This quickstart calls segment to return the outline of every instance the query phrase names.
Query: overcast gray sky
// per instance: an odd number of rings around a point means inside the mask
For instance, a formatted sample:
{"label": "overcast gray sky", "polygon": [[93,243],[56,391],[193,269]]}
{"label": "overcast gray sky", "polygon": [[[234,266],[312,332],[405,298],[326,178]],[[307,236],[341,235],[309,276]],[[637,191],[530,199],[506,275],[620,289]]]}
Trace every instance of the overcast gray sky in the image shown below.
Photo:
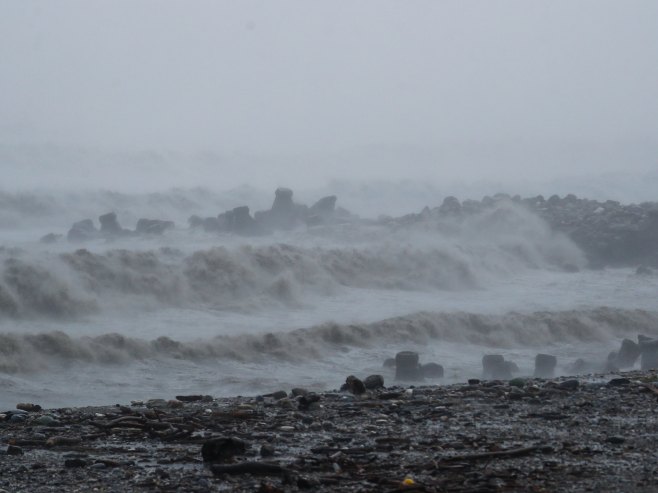
{"label": "overcast gray sky", "polygon": [[52,173],[64,160],[82,167],[91,184],[96,176],[92,157],[101,152],[149,162],[152,170],[165,161],[178,185],[176,167],[194,168],[185,184],[217,174],[228,184],[242,183],[258,172],[277,182],[319,181],[334,177],[396,179],[402,177],[435,180],[514,179],[625,170],[637,172],[658,168],[658,0],[410,1],[171,0],[0,0],[0,160],[4,187],[11,187],[13,168],[19,186]]}

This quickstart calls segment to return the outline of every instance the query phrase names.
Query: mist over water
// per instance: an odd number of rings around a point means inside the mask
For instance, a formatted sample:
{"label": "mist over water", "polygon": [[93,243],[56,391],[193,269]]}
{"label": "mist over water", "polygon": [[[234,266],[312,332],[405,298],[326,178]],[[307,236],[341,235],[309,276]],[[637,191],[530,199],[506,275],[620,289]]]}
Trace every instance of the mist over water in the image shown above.
{"label": "mist over water", "polygon": [[[545,3],[522,0],[499,3],[369,0],[340,6],[332,2],[197,1],[189,5],[148,1],[91,3],[83,0],[0,2],[0,406],[31,400],[47,406],[115,402],[188,393],[230,394],[267,392],[298,385],[320,390],[338,387],[348,374],[383,373],[390,384],[393,374],[381,364],[400,350],[418,350],[422,360],[444,364],[447,382],[480,375],[481,355],[498,351],[518,363],[522,374],[530,374],[536,352],[557,354],[561,373],[578,357],[599,365],[623,337],[658,334],[657,275],[636,275],[635,266],[594,269],[566,226],[559,231],[530,208],[503,196],[568,195],[637,205],[648,225],[651,212],[638,204],[655,201],[658,188],[657,4],[649,0]],[[212,225],[226,224],[236,207],[249,206],[251,214],[271,209],[276,187],[292,187],[295,212],[306,216],[288,229],[234,231],[190,226],[193,215]],[[450,195],[460,200],[490,198],[491,205],[460,217],[435,212]],[[335,215],[326,222],[302,206],[337,195]],[[174,222],[162,235],[135,234],[140,218]],[[87,218],[95,224],[87,241],[67,241],[70,226]],[[99,217],[113,211],[123,232],[112,235],[98,233]],[[615,211],[610,212],[613,233],[628,211]]]}
{"label": "mist over water", "polygon": [[[102,403],[190,392],[222,394],[265,392],[285,385],[303,385],[318,389],[338,387],[346,373],[384,372],[389,382],[394,375],[380,365],[399,350],[418,349],[423,361],[438,361],[446,367],[446,383],[479,375],[481,355],[494,351],[513,357],[524,373],[531,374],[534,355],[540,351],[558,354],[564,373],[577,357],[598,361],[623,338],[637,334],[658,335],[654,296],[658,281],[655,276],[637,277],[632,269],[589,270],[584,253],[568,238],[526,208],[506,199],[466,217],[448,216],[409,224],[385,218],[376,221],[355,219],[251,237],[192,229],[182,219],[190,213],[207,213],[246,196],[178,191],[146,195],[103,193],[7,195],[6,219],[4,243],[0,251],[0,368],[4,402],[31,399],[51,405]],[[56,224],[71,224],[94,211],[122,203],[121,224],[133,228],[133,218],[158,213],[159,218],[176,219],[175,227],[158,236],[99,237],[78,245],[62,238],[52,244],[37,241],[44,231],[66,234]]]}

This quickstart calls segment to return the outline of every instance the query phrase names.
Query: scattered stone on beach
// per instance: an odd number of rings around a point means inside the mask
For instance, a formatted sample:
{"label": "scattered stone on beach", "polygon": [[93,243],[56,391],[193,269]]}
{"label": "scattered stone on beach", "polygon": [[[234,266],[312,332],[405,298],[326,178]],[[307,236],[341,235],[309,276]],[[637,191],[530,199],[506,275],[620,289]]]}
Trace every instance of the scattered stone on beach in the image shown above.
{"label": "scattered stone on beach", "polygon": [[287,392],[283,390],[279,390],[269,394],[265,394],[264,397],[268,397],[278,401],[279,400],[287,398],[288,396]]}
{"label": "scattered stone on beach", "polygon": [[555,370],[557,363],[557,359],[555,356],[546,354],[538,353],[535,358],[535,363],[534,376],[537,378],[551,378],[554,376]]}
{"label": "scattered stone on beach", "polygon": [[229,437],[227,438],[217,438],[211,439],[203,443],[201,453],[204,462],[227,462],[237,455],[242,455],[246,452],[247,446],[246,442],[236,437]]}
{"label": "scattered stone on beach", "polygon": [[347,390],[351,393],[355,395],[360,395],[366,393],[366,388],[363,382],[354,375],[349,375],[346,379],[345,385]]}
{"label": "scattered stone on beach", "polygon": [[176,400],[183,402],[196,402],[201,401],[208,402],[212,402],[213,399],[212,396],[204,395],[178,395],[174,397],[176,398]]}
{"label": "scattered stone on beach", "polygon": [[260,452],[261,457],[271,457],[275,455],[275,450],[274,446],[268,443],[264,444],[260,447]]}
{"label": "scattered stone on beach", "polygon": [[[658,420],[653,409],[657,392],[655,371],[573,378],[490,380],[439,386],[391,386],[384,391],[366,392],[357,398],[334,391],[301,393],[281,400],[300,404],[303,399],[314,399],[312,408],[280,407],[272,398],[240,397],[189,401],[181,408],[109,405],[101,408],[73,408],[28,412],[16,410],[3,412],[1,487],[8,491],[32,491],[47,493],[69,488],[87,492],[105,485],[109,491],[234,491],[238,492],[303,490],[324,493],[336,491],[624,491],[637,488],[649,491],[656,479],[652,459],[655,446],[650,437],[658,432]],[[55,436],[51,427],[36,428],[34,418],[51,414],[62,422]],[[27,419],[21,422],[8,420],[14,411]],[[7,447],[18,447],[25,455],[11,455]]]}
{"label": "scattered stone on beach", "polygon": [[422,380],[422,375],[419,363],[419,355],[417,352],[407,351],[401,351],[396,354],[395,359],[395,367],[396,371],[395,376],[395,380],[406,381],[418,381]]}
{"label": "scattered stone on beach", "polygon": [[576,379],[570,379],[561,382],[557,384],[557,388],[561,389],[562,390],[572,391],[578,389],[580,385],[580,382]]}
{"label": "scattered stone on beach", "polygon": [[374,390],[384,388],[384,379],[382,375],[377,374],[371,375],[367,377],[362,381],[366,389],[370,390]]}
{"label": "scattered stone on beach", "polygon": [[301,411],[307,411],[318,408],[318,404],[320,400],[320,396],[313,392],[307,392],[307,393],[298,397],[298,409]]}
{"label": "scattered stone on beach", "polygon": [[292,389],[291,390],[291,395],[294,397],[304,396],[308,394],[308,392],[306,389],[300,388],[294,388]]}
{"label": "scattered stone on beach", "polygon": [[16,409],[21,410],[28,412],[37,412],[42,410],[41,406],[37,404],[29,403],[19,403],[16,405]]}
{"label": "scattered stone on beach", "polygon": [[11,445],[9,445],[6,450],[6,454],[9,455],[22,455],[24,454],[23,449],[17,446]]}

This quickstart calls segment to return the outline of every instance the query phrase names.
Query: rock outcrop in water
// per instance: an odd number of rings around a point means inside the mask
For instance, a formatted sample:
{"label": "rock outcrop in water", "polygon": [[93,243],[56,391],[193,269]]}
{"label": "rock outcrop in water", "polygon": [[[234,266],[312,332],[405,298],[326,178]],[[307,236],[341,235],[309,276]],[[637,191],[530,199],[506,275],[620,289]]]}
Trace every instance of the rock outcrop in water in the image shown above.
{"label": "rock outcrop in water", "polygon": [[197,215],[192,216],[187,220],[191,228],[202,229],[206,232],[230,233],[247,236],[267,234],[279,230],[290,230],[298,227],[323,225],[338,221],[356,220],[355,216],[344,210],[336,208],[337,197],[335,195],[323,197],[310,207],[293,202],[293,191],[288,188],[281,187],[276,189],[273,204],[269,210],[258,211],[251,215],[249,206],[244,205],[221,213],[216,217],[201,217]]}
{"label": "rock outcrop in water", "polygon": [[98,231],[95,226],[91,219],[84,219],[73,224],[73,225],[67,234],[67,239],[71,242],[82,242],[92,240],[98,236]]}
{"label": "rock outcrop in water", "polygon": [[[378,221],[379,225],[398,229],[425,222],[440,233],[448,233],[458,224],[476,215],[495,210],[506,204],[520,207],[540,217],[555,231],[565,234],[585,252],[590,267],[619,266],[641,266],[641,274],[651,273],[650,267],[658,267],[658,202],[625,205],[609,200],[604,202],[579,198],[572,194],[562,197],[554,195],[546,199],[542,196],[527,198],[497,194],[480,200],[461,200],[452,196],[446,197],[440,206],[395,218],[383,217]],[[344,222],[371,224],[371,221],[363,220],[336,206],[337,199],[335,195],[323,197],[310,207],[294,202],[292,189],[278,188],[271,208],[251,215],[249,205],[243,205],[214,216],[203,217],[195,215],[189,218],[189,226],[213,233],[228,233],[250,236],[307,226],[329,225]],[[101,227],[98,231],[90,218],[74,224],[67,235],[70,242],[84,242],[98,237],[113,238],[133,234],[119,225],[116,214],[112,212],[99,217]],[[161,234],[174,226],[172,222],[150,219],[140,219],[135,230],[139,234]]]}

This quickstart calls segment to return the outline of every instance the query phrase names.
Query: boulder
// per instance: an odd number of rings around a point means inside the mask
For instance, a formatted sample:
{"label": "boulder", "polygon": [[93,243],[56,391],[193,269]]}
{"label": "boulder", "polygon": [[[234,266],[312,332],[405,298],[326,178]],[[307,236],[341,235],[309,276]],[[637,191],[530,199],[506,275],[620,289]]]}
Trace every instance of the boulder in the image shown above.
{"label": "boulder", "polygon": [[376,374],[375,375],[371,375],[367,377],[363,381],[365,388],[369,390],[373,390],[381,388],[384,388],[384,379],[382,375]]}
{"label": "boulder", "polygon": [[383,366],[383,367],[388,368],[393,368],[396,366],[396,362],[395,358],[388,358],[384,361]]}
{"label": "boulder", "polygon": [[248,206],[240,206],[219,215],[217,219],[218,230],[223,230],[242,235],[249,235],[256,234],[258,231],[257,223],[251,215],[250,210]]}
{"label": "boulder", "polygon": [[334,195],[324,197],[319,200],[309,208],[309,214],[313,215],[330,216],[334,214],[337,197]]}
{"label": "boulder", "polygon": [[296,209],[292,198],[294,192],[290,189],[281,187],[275,191],[275,198],[272,206],[269,212],[266,216],[267,226],[277,229],[287,229],[293,227],[296,219]]}
{"label": "boulder", "polygon": [[640,355],[641,352],[640,345],[629,339],[624,339],[621,344],[621,346],[616,356],[616,365],[620,368],[628,368],[633,366]]}
{"label": "boulder", "polygon": [[92,220],[90,219],[84,219],[84,220],[74,223],[70,230],[68,231],[67,236],[68,241],[73,242],[82,242],[90,240],[96,238],[98,234],[98,230],[96,229]]}
{"label": "boulder", "polygon": [[355,395],[360,395],[366,393],[366,388],[363,382],[359,379],[353,375],[347,377],[345,385],[347,390],[351,393]]}
{"label": "boulder", "polygon": [[482,357],[483,373],[483,379],[497,379],[508,380],[512,378],[512,375],[510,369],[502,355],[499,355],[486,355]]}
{"label": "boulder", "polygon": [[337,197],[333,195],[331,196],[323,197],[309,208],[306,215],[306,223],[310,226],[326,223],[326,222],[334,217],[336,210],[335,206]]}
{"label": "boulder", "polygon": [[554,356],[540,353],[536,355],[535,361],[535,365],[534,376],[537,378],[553,378],[555,373],[555,369],[557,364],[557,358]]}
{"label": "boulder", "polygon": [[419,381],[423,379],[419,363],[419,356],[417,352],[407,351],[403,351],[396,354],[395,363],[396,372],[395,377],[396,380],[414,381]]}
{"label": "boulder", "polygon": [[119,236],[124,234],[123,228],[119,225],[116,214],[114,212],[110,212],[103,215],[99,216],[99,221],[101,226],[100,233],[105,236]]}
{"label": "boulder", "polygon": [[644,339],[639,345],[641,353],[641,369],[644,370],[654,369],[658,369],[658,340],[648,340]]}
{"label": "boulder", "polygon": [[420,369],[422,376],[426,378],[443,378],[444,374],[444,369],[442,365],[435,363],[430,363],[422,364]]}

